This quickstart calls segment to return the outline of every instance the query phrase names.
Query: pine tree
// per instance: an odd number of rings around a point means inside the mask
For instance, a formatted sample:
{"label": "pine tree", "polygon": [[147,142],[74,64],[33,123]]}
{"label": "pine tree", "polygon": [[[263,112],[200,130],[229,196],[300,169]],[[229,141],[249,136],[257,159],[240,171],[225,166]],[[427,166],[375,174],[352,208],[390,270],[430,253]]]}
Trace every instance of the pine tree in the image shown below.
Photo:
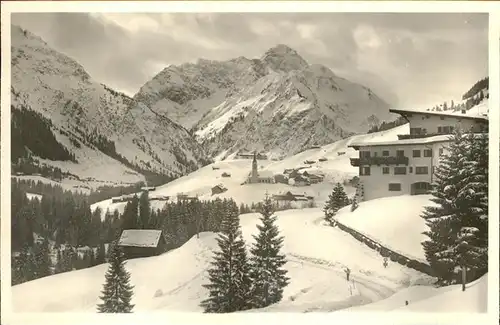
{"label": "pine tree", "polygon": [[473,278],[479,277],[487,271],[488,225],[488,210],[487,206],[488,194],[487,186],[488,180],[488,154],[487,135],[478,139],[471,133],[465,136],[459,128],[455,133],[449,146],[449,152],[443,155],[435,173],[436,183],[431,193],[433,196],[432,200],[438,206],[427,207],[422,215],[430,229],[424,233],[430,238],[422,243],[428,261],[442,284],[456,283],[460,279],[459,272],[467,269],[472,271]]}
{"label": "pine tree", "polygon": [[325,220],[332,226],[334,222],[333,218],[339,210],[349,204],[349,200],[347,196],[341,183],[337,183],[329,197],[328,201],[327,201],[323,210],[325,214]]}
{"label": "pine tree", "polygon": [[36,243],[33,252],[35,264],[35,278],[39,278],[51,275],[51,264],[49,246],[49,242],[47,238],[45,238],[42,243]]}
{"label": "pine tree", "polygon": [[63,267],[63,258],[61,254],[61,250],[59,249],[57,249],[57,259],[55,267],[55,269],[54,273],[57,274],[64,272]]}
{"label": "pine tree", "polygon": [[139,205],[138,222],[137,222],[139,229],[150,229],[149,224],[151,211],[148,191],[143,191],[139,199]]}
{"label": "pine tree", "polygon": [[134,198],[126,204],[121,220],[122,220],[122,228],[123,230],[130,229],[139,229],[138,220],[138,209],[139,201],[136,195]]}
{"label": "pine tree", "polygon": [[252,255],[251,260],[251,271],[250,273],[252,281],[252,307],[257,308],[261,308],[280,301],[283,295],[283,290],[289,283],[290,279],[286,276],[287,271],[282,268],[286,263],[286,256],[280,253],[283,241],[283,237],[279,237],[279,229],[275,224],[276,218],[273,214],[272,202],[267,194],[263,203],[262,210],[261,225],[257,225],[259,232],[255,239],[255,243],[250,251]]}
{"label": "pine tree", "polygon": [[238,208],[235,204],[225,206],[222,227],[222,231],[217,239],[220,250],[215,252],[211,267],[208,271],[210,284],[202,285],[209,290],[209,297],[200,304],[206,312],[217,313],[225,313],[243,310],[250,308],[250,298],[251,280],[249,276],[249,265],[247,258],[245,243],[243,239],[239,223]]}
{"label": "pine tree", "polygon": [[101,241],[97,250],[96,258],[95,262],[97,266],[98,265],[105,263],[105,246],[103,242]]}
{"label": "pine tree", "polygon": [[134,306],[131,302],[133,294],[133,287],[130,283],[130,273],[125,270],[125,258],[122,250],[115,242],[113,244],[110,256],[110,265],[106,273],[105,278],[106,282],[103,286],[102,296],[99,298],[103,301],[98,306],[98,312],[103,313],[131,313]]}

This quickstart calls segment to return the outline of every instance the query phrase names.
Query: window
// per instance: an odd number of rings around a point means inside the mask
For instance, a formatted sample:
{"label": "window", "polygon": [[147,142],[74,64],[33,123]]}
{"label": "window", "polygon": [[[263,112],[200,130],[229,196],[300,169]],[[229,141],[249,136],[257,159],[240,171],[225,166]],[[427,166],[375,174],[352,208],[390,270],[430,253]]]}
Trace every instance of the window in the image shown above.
{"label": "window", "polygon": [[370,158],[370,151],[361,151],[360,154],[360,158]]}
{"label": "window", "polygon": [[389,167],[383,167],[382,172],[384,174],[389,174]]}
{"label": "window", "polygon": [[421,157],[421,151],[419,150],[413,150],[413,157]]}
{"label": "window", "polygon": [[377,157],[378,155],[378,153],[376,152],[374,152],[374,157]]}
{"label": "window", "polygon": [[450,126],[441,126],[443,127],[438,127],[438,133],[442,133],[447,134],[453,133],[454,127]]}
{"label": "window", "polygon": [[432,157],[432,149],[425,149],[424,152],[424,157]]}
{"label": "window", "polygon": [[413,135],[418,135],[423,134],[423,129],[421,128],[410,128],[410,134]]}
{"label": "window", "polygon": [[360,175],[366,176],[370,175],[370,167],[362,167],[360,170],[361,174],[360,172]]}
{"label": "window", "polygon": [[414,185],[415,189],[420,190],[429,190],[431,189],[431,185],[429,183],[423,182],[418,182],[420,183],[415,183]]}
{"label": "window", "polygon": [[394,174],[397,175],[405,175],[406,173],[406,167],[394,167]]}
{"label": "window", "polygon": [[399,157],[404,157],[404,150],[397,150],[396,152],[396,156]]}
{"label": "window", "polygon": [[422,166],[424,167],[416,167],[416,174],[428,174],[428,167],[426,166]]}
{"label": "window", "polygon": [[439,148],[439,155],[442,155],[444,151],[443,148]]}
{"label": "window", "polygon": [[446,119],[442,116],[439,118],[442,120]]}
{"label": "window", "polygon": [[389,156],[389,151],[388,150],[384,150],[382,153],[382,156],[386,157]]}
{"label": "window", "polygon": [[399,183],[389,183],[389,191],[401,191],[401,184]]}
{"label": "window", "polygon": [[409,173],[412,173],[413,171],[413,167],[410,166],[409,169]]}

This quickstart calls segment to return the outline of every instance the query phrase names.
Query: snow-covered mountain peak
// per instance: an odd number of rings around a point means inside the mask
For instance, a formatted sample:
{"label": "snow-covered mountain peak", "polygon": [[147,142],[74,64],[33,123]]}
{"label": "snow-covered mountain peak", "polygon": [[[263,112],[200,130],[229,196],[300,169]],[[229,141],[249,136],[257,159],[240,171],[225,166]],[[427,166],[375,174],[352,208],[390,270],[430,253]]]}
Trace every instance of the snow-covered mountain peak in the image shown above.
{"label": "snow-covered mountain peak", "polygon": [[[58,52],[37,36],[16,26],[12,26],[11,65],[11,105],[14,116],[13,123],[16,131],[23,132],[26,128],[47,126],[47,133],[52,133],[55,138],[52,142],[33,148],[22,139],[14,144],[20,156],[26,153],[25,147],[32,151],[35,157],[40,156],[47,160],[46,164],[59,167],[80,177],[91,175],[98,180],[111,179],[101,172],[95,177],[92,171],[98,171],[97,166],[116,166],[119,177],[112,176],[113,181],[120,177],[130,181],[140,179],[144,173],[159,175],[179,175],[197,168],[207,162],[206,156],[203,149],[185,129],[171,121],[168,117],[153,110],[145,102],[139,103],[127,96],[93,80],[80,64],[68,56]],[[24,125],[23,114],[34,115],[33,120],[41,125]],[[68,153],[64,155],[54,154],[54,150]],[[13,156],[13,163],[17,163],[17,158]],[[68,162],[69,157],[74,157],[72,162]]]}
{"label": "snow-covered mountain peak", "polygon": [[275,71],[289,72],[295,70],[300,70],[304,69],[308,67],[308,63],[293,49],[283,44],[279,44],[276,46],[271,48],[265,52],[261,59],[265,64]]}
{"label": "snow-covered mountain peak", "polygon": [[[11,35],[12,63],[14,65],[25,63],[25,73],[30,73],[31,69],[43,75],[58,77],[68,77],[80,79],[84,82],[90,81],[91,77],[79,63],[65,55],[54,50],[42,39],[38,36],[27,30],[25,30],[18,26],[13,25],[11,29]],[[36,65],[31,65],[30,62],[36,62]]]}
{"label": "snow-covered mountain peak", "polygon": [[327,67],[321,64],[311,64],[305,69],[305,73],[309,73],[314,75],[318,77],[334,78],[338,77]]}

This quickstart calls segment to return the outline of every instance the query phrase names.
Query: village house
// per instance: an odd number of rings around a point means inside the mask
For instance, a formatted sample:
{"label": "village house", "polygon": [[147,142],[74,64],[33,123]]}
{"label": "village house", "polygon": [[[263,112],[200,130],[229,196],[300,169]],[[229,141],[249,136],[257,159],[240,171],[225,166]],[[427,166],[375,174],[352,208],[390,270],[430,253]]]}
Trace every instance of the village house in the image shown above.
{"label": "village house", "polygon": [[390,110],[391,112],[401,114],[410,123],[410,134],[398,135],[398,140],[394,141],[354,143],[349,146],[359,151],[359,158],[351,158],[351,165],[359,168],[359,180],[356,193],[356,198],[359,202],[378,198],[408,194],[413,195],[425,194],[429,192],[434,181],[435,168],[439,163],[440,156],[444,153],[450,141],[450,137],[454,129],[458,127],[465,130],[471,130],[475,132],[481,132],[487,127],[488,119],[484,116],[472,116],[442,112],[418,112],[406,110]]}
{"label": "village house", "polygon": [[259,153],[253,152],[255,153],[238,153],[236,156],[236,158],[241,159],[252,159],[255,157],[258,159],[263,160],[267,160],[267,155]]}
{"label": "village house", "polygon": [[177,200],[180,201],[193,201],[199,199],[195,196],[190,196],[186,194],[182,193],[178,193],[177,196]]}
{"label": "village house", "polygon": [[289,180],[288,176],[283,174],[276,174],[275,176],[274,174],[275,183],[277,183],[288,184]]}
{"label": "village house", "polygon": [[488,128],[488,120],[487,116],[481,115],[466,115],[466,112],[462,111],[461,113],[445,112],[411,111],[413,110],[390,109],[389,112],[400,114],[410,125],[410,134],[398,135],[399,140],[408,139],[417,139],[425,137],[430,137],[440,135],[452,134],[454,129],[458,127],[464,130],[476,132],[482,132],[483,128]]}
{"label": "village house", "polygon": [[221,176],[227,178],[227,177],[231,177],[231,174],[230,174],[226,172],[224,172],[224,174],[223,172]]}
{"label": "village house", "polygon": [[137,196],[136,194],[127,194],[129,195],[124,195],[117,197],[112,197],[112,203],[128,202],[134,199],[134,197],[138,197]]}
{"label": "village house", "polygon": [[220,194],[226,192],[227,190],[227,188],[221,184],[215,185],[217,186],[212,187],[211,192],[212,190],[212,195]]}
{"label": "village house", "polygon": [[119,246],[123,249],[126,259],[155,256],[164,253],[166,250],[166,242],[161,230],[141,229],[127,229],[123,231],[117,244]]}
{"label": "village house", "polygon": [[169,196],[159,195],[155,195],[151,197],[148,199],[151,201],[167,201],[171,198]]}
{"label": "village house", "polygon": [[307,170],[302,173],[302,176],[307,178],[311,184],[314,184],[323,182],[324,178],[324,175],[321,173],[317,171],[307,171]]}
{"label": "village house", "polygon": [[272,199],[276,202],[278,206],[290,204],[293,202],[297,202],[308,203],[312,202],[315,198],[313,196],[309,196],[305,194],[296,194],[292,193],[289,191],[285,192],[287,193],[272,195]]}
{"label": "village house", "polygon": [[299,174],[300,175],[295,176],[294,179],[294,186],[307,186],[311,185],[311,183],[308,178],[303,176]]}

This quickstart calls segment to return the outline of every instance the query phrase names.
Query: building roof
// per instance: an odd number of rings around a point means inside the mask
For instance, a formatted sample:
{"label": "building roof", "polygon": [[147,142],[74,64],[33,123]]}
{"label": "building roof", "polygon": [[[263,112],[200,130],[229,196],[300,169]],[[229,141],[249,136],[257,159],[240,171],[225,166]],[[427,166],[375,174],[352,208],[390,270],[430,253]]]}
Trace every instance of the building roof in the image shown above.
{"label": "building roof", "polygon": [[413,110],[409,109],[389,109],[389,112],[403,115],[412,114],[432,115],[441,116],[453,117],[457,118],[472,119],[487,121],[488,121],[488,117],[483,115],[473,114],[464,114],[459,111],[454,112],[452,111],[440,111],[442,112],[434,111]]}
{"label": "building roof", "polygon": [[261,178],[265,178],[274,177],[274,173],[272,171],[262,170],[260,171],[258,171],[258,177]]}
{"label": "building roof", "polygon": [[224,185],[220,184],[216,185],[211,189],[218,188],[222,190],[226,189],[226,187]]}
{"label": "building roof", "polygon": [[312,169],[310,170],[305,170],[301,173],[303,174],[306,173],[311,176],[325,177],[324,176],[324,174],[322,170]]}
{"label": "building roof", "polygon": [[[450,142],[453,135],[451,134],[444,135],[439,135],[430,137],[411,139],[397,140],[393,141],[371,142],[367,142],[353,143],[348,146],[353,148],[357,150],[361,147],[380,146],[412,145],[425,144],[444,142]],[[478,137],[484,134],[480,133],[476,133],[475,136]]]}
{"label": "building roof", "polygon": [[162,231],[160,230],[142,229],[128,229],[123,231],[117,245],[121,246],[146,247],[157,247],[162,233]]}

